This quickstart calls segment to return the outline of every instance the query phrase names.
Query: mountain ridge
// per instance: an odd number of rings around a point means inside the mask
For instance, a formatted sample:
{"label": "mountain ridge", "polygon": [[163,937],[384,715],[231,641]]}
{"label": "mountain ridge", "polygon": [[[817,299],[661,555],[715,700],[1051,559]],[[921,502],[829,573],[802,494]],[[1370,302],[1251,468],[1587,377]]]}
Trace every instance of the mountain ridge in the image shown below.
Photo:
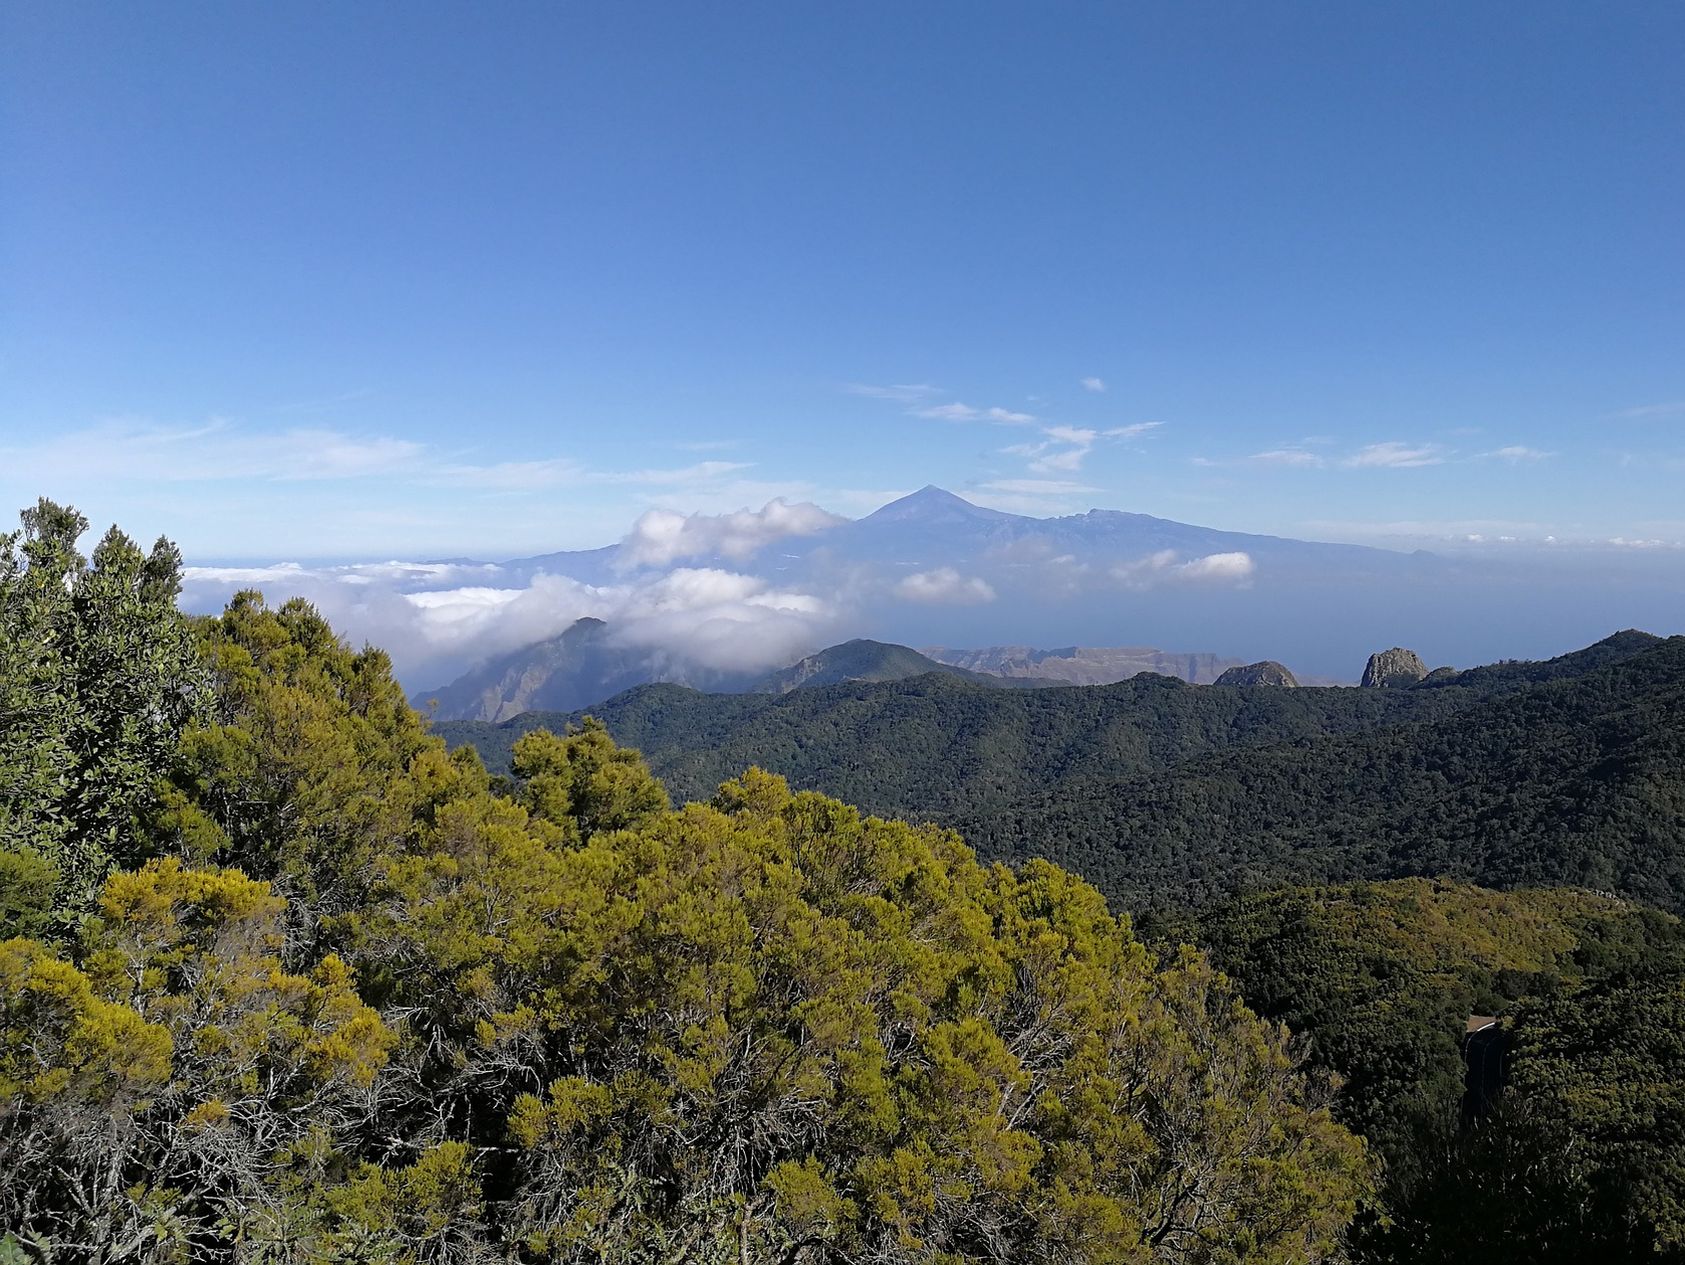
{"label": "mountain ridge", "polygon": [[1104,647],[1067,646],[1050,649],[1011,645],[964,649],[941,646],[921,648],[921,653],[940,663],[1001,676],[1059,680],[1078,685],[1108,685],[1144,672],[1181,677],[1193,684],[1210,684],[1226,668],[1242,665],[1245,661],[1207,653],[1166,651],[1144,646]]}
{"label": "mountain ridge", "polygon": [[751,693],[785,693],[794,689],[858,681],[890,681],[927,674],[948,675],[990,688],[1026,688],[1071,684],[1065,681],[1024,681],[969,670],[934,660],[909,647],[860,638],[829,647],[765,676],[748,687]]}
{"label": "mountain ridge", "polygon": [[[1255,882],[1337,882],[1441,873],[1494,886],[1571,883],[1685,910],[1685,798],[1672,789],[1685,784],[1685,638],[1621,634],[1551,660],[1492,665],[1405,688],[1216,689],[1156,676],[1057,690],[1006,691],[934,674],[883,683],[851,682],[775,695],[707,695],[672,685],[639,687],[592,709],[618,740],[640,748],[679,798],[702,797],[744,765],[759,764],[805,788],[851,797],[872,813],[909,815],[955,827],[986,856],[1012,860],[1038,854],[1080,871],[1126,908],[1205,899]],[[438,726],[450,745],[476,744],[493,770],[504,767],[509,743],[531,728],[564,726],[579,716],[528,714],[501,726]]]}
{"label": "mountain ridge", "polygon": [[[441,721],[503,722],[528,711],[573,712],[643,684],[682,684],[715,693],[773,693],[857,680],[890,681],[932,673],[995,688],[1018,689],[1108,683],[1144,672],[1183,677],[1215,676],[1216,656],[1171,654],[1142,647],[1102,666],[1054,657],[1058,652],[1031,652],[1052,671],[994,671],[939,658],[897,643],[858,638],[822,649],[797,661],[763,673],[708,671],[649,650],[619,645],[606,622],[586,616],[556,636],[504,654],[472,669],[448,684],[416,694],[416,706]],[[1099,679],[1076,680],[1057,671],[1063,666]]]}

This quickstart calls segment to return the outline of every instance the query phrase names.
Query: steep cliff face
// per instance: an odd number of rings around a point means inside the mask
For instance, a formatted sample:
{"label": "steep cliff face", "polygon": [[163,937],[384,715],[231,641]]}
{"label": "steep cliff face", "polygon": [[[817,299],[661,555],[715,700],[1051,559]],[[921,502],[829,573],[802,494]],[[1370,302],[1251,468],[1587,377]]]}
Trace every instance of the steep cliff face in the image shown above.
{"label": "steep cliff face", "polygon": [[1264,661],[1256,663],[1230,668],[1223,672],[1212,684],[1220,686],[1266,687],[1297,688],[1300,684],[1291,671],[1277,661]]}
{"label": "steep cliff face", "polygon": [[1391,688],[1408,687],[1424,679],[1429,674],[1425,664],[1414,651],[1397,647],[1371,655],[1360,683],[1364,688]]}

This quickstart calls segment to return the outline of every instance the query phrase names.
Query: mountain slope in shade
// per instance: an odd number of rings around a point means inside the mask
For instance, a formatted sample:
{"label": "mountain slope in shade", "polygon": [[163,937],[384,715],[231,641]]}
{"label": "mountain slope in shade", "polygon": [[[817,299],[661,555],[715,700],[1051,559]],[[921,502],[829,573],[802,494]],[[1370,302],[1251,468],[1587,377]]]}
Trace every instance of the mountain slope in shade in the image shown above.
{"label": "mountain slope in shade", "polygon": [[649,652],[612,645],[607,635],[608,627],[601,619],[579,619],[560,635],[502,656],[417,699],[417,706],[443,720],[502,721],[533,709],[575,710],[658,677]]}
{"label": "mountain slope in shade", "polygon": [[791,665],[759,676],[705,671],[643,649],[615,645],[604,621],[587,618],[579,620],[561,635],[505,655],[416,700],[440,722],[471,721],[501,722],[530,711],[569,712],[592,706],[642,684],[676,684],[722,692],[783,694],[791,690],[858,681],[896,681],[932,673],[995,688],[1035,688],[1070,685],[1068,681],[1048,678],[1012,679],[968,670],[935,661],[906,646],[859,639],[822,650]]}
{"label": "mountain slope in shade", "polygon": [[1046,685],[1069,685],[1068,681],[1051,679],[1013,680],[969,670],[940,662],[908,647],[863,639],[856,639],[824,650],[767,675],[752,687],[755,692],[784,693],[797,688],[822,686],[854,681],[894,681],[931,673],[955,677],[986,686],[1003,687],[1036,687]]}
{"label": "mountain slope in shade", "polygon": [[1081,685],[1107,685],[1145,672],[1178,677],[1194,684],[1210,684],[1225,670],[1243,665],[1244,661],[1211,654],[1164,651],[1149,647],[1089,647],[1071,646],[1045,650],[1024,646],[994,646],[976,649],[925,647],[922,653],[939,663],[1003,677],[1046,680]]}

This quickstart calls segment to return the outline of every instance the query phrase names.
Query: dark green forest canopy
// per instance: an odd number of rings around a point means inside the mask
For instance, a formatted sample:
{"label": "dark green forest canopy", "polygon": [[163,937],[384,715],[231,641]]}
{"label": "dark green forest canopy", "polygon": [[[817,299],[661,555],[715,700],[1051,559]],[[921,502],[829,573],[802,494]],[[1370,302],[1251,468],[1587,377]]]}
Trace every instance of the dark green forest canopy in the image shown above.
{"label": "dark green forest canopy", "polygon": [[[1499,892],[1442,880],[1408,880],[1254,892],[1154,931],[1198,939],[1239,984],[1250,1006],[1303,1034],[1312,1063],[1341,1077],[1335,1115],[1367,1137],[1385,1163],[1385,1218],[1365,1222],[1357,1235],[1360,1260],[1466,1262],[1473,1247],[1501,1259],[1555,1262],[1677,1260],[1685,1253],[1685,1174],[1680,1167],[1685,1131],[1685,927],[1667,913],[1569,888]],[[1480,1046],[1509,1079],[1495,1103],[1466,1101],[1468,1066],[1461,1038],[1471,1015],[1497,1018]]]}
{"label": "dark green forest canopy", "polygon": [[[987,857],[1045,856],[1082,873],[1125,908],[1199,904],[1246,886],[1447,873],[1495,886],[1566,883],[1625,893],[1673,909],[1685,907],[1685,639],[1623,633],[1555,661],[1493,665],[1399,691],[1322,688],[1283,690],[1196,687],[1154,676],[1108,686],[1007,693],[940,679],[834,686],[777,697],[708,695],[674,686],[641,686],[592,709],[621,741],[640,748],[678,796],[697,794],[732,768],[754,763],[876,811],[952,825]],[[437,729],[452,745],[474,744],[495,770],[522,729],[568,719],[534,714],[497,726],[445,722]]]}
{"label": "dark green forest canopy", "polygon": [[[590,709],[620,740],[643,750],[677,795],[700,795],[742,756],[809,786],[823,781],[876,806],[919,804],[921,813],[1012,800],[1056,780],[1083,775],[1115,778],[1162,768],[1221,747],[1287,741],[1384,726],[1408,715],[1449,712],[1465,700],[1457,694],[1343,690],[1266,691],[1188,686],[1175,678],[1145,674],[1114,685],[1006,692],[934,675],[889,682],[856,682],[807,688],[784,694],[711,695],[673,684],[640,686]],[[435,729],[451,745],[474,744],[493,772],[507,770],[509,744],[525,730],[576,723],[581,715],[539,712],[501,723],[440,721]]]}
{"label": "dark green forest canopy", "polygon": [[1446,1139],[1456,1123],[1465,1075],[1459,1041],[1470,1014],[1502,1016],[1521,998],[1555,995],[1587,982],[1614,978],[1685,947],[1685,931],[1677,919],[1648,907],[1569,888],[1498,892],[1449,880],[1405,879],[1334,887],[1296,887],[1250,893],[1150,930],[1155,936],[1198,941],[1241,986],[1251,1006],[1308,1037],[1313,1057],[1343,1078],[1340,1114],[1380,1146],[1397,1181],[1414,1182],[1421,1174],[1407,1171],[1429,1130]]}

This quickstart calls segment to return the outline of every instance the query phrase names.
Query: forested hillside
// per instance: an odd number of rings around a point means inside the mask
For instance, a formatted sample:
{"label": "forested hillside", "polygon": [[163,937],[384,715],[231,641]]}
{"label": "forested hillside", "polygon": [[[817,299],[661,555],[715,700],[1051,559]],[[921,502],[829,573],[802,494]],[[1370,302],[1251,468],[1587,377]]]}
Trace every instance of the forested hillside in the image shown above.
{"label": "forested hillside", "polygon": [[[1441,880],[1411,880],[1253,892],[1156,930],[1158,934],[1199,939],[1239,983],[1250,1006],[1303,1034],[1313,1064],[1340,1076],[1335,1115],[1367,1137],[1384,1163],[1384,1217],[1366,1220],[1357,1233],[1360,1259],[1460,1263],[1476,1250],[1495,1259],[1560,1262],[1651,1259],[1658,1226],[1678,1225],[1685,1206],[1679,1147],[1685,1115],[1685,1051],[1679,1023],[1685,990],[1685,926],[1659,910],[1571,889],[1496,891]],[[1466,1052],[1461,1043],[1470,1016],[1494,1022]]]}
{"label": "forested hillside", "polygon": [[1196,949],[1151,954],[1089,884],[1051,865],[983,866],[950,831],[876,819],[753,770],[678,811],[638,757],[596,727],[516,743],[513,794],[499,794],[471,750],[450,755],[406,703],[380,650],[350,650],[310,606],[243,594],[219,617],[188,622],[175,612],[176,555],[110,534],[89,562],[74,551],[83,521],[46,502],[0,545],[0,612],[7,634],[0,707],[0,1255],[53,1262],[737,1262],[826,1263],[1336,1261],[1376,1182],[1369,1148],[1330,1116],[1328,1079],[1302,1070],[1284,1028],[1257,1019]]}
{"label": "forested hillside", "polygon": [[[951,824],[989,857],[1045,856],[1082,873],[1125,908],[1196,904],[1248,885],[1446,873],[1493,885],[1568,883],[1625,893],[1670,908],[1685,908],[1685,639],[1625,633],[1555,661],[1494,665],[1396,690],[1194,687],[1166,678],[1138,678],[1112,686],[1007,694],[929,677],[890,684],[851,684],[773,698],[702,694],[677,687],[641,687],[592,709],[619,739],[639,747],[678,795],[698,794],[733,767],[754,763],[876,811]],[[528,726],[563,724],[565,717],[530,715],[500,727],[440,725],[447,742],[474,744],[497,769],[512,738]]]}
{"label": "forested hillside", "polygon": [[[1448,874],[1495,886],[1572,884],[1631,896],[1678,911],[1685,908],[1685,638],[1675,636],[1621,659],[1572,674],[1555,664],[1495,671],[1486,686],[1416,688],[1405,695],[1463,696],[1464,706],[1373,731],[1209,756],[1131,779],[1073,778],[1023,801],[1010,812],[958,811],[948,819],[986,852],[1003,855],[1041,854],[1071,865],[1130,906],[1166,899],[1197,900],[1226,888],[1271,883]],[[1594,663],[1609,657],[1607,646],[1586,656]]]}
{"label": "forested hillside", "polygon": [[784,693],[794,689],[858,681],[872,682],[898,680],[933,673],[962,680],[981,686],[1003,688],[1030,688],[1066,685],[1070,682],[1037,678],[995,676],[936,661],[909,647],[857,638],[806,657],[788,667],[775,670],[750,685],[753,692]]}
{"label": "forested hillside", "polygon": [[[1116,779],[1161,769],[1224,747],[1307,741],[1331,733],[1367,731],[1414,715],[1445,715],[1470,702],[1467,694],[1342,690],[1271,691],[1193,687],[1175,678],[1145,675],[1107,686],[1027,691],[984,689],[949,677],[925,676],[891,682],[853,682],[798,691],[784,696],[708,694],[669,684],[638,687],[588,709],[621,740],[641,748],[678,795],[700,795],[733,765],[755,763],[886,812],[950,813],[1013,803],[1073,777]],[[538,712],[500,724],[441,722],[434,729],[451,745],[473,744],[494,772],[507,769],[511,743],[524,731],[577,723],[582,715]]]}
{"label": "forested hillside", "polygon": [[[1494,892],[1443,880],[1257,890],[1136,927],[1084,879],[1044,860],[986,865],[948,828],[879,818],[758,769],[742,770],[679,809],[641,758],[596,722],[514,739],[500,780],[466,747],[452,753],[406,703],[381,650],[351,650],[309,605],[241,594],[219,616],[187,620],[172,605],[180,563],[166,541],[145,552],[115,530],[83,559],[80,516],[44,501],[0,553],[0,1260],[152,1265],[183,1261],[672,1265],[1197,1265],[1449,1262],[1483,1257],[1545,1261],[1685,1261],[1685,934],[1670,914],[1583,890]],[[1494,668],[1487,685],[1391,691],[1208,689],[1145,680],[1107,691],[1006,692],[935,680],[818,691],[866,707],[896,696],[927,725],[963,719],[967,699],[1088,698],[1088,730],[1168,774],[1196,765],[1464,731],[1486,717],[1494,751],[1567,734],[1565,768],[1666,727],[1671,643],[1626,639],[1564,664]],[[1479,1094],[1464,1097],[1462,1031],[1471,1012],[1492,1016]],[[1099,776],[1078,732],[1031,708],[1062,741],[1066,761]],[[764,697],[724,701],[745,717],[784,714]]]}

